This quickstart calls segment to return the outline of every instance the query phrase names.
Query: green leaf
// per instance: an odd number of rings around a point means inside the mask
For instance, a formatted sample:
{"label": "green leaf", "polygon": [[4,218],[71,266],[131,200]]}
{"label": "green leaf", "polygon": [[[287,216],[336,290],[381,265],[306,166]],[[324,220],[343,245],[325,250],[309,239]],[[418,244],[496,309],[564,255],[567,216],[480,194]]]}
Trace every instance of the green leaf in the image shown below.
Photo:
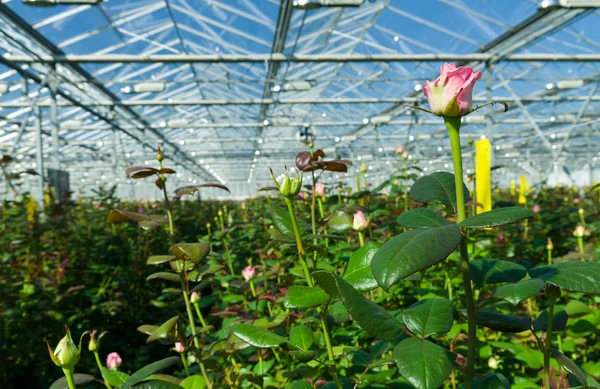
{"label": "green leaf", "polygon": [[183,388],[179,385],[175,383],[159,380],[153,380],[151,381],[145,381],[135,386],[134,389],[181,389]]}
{"label": "green leaf", "polygon": [[586,304],[578,300],[570,300],[564,308],[570,318],[579,318],[587,315],[593,312],[593,310],[589,308]]}
{"label": "green leaf", "polygon": [[179,320],[179,316],[174,316],[165,322],[154,331],[148,338],[146,343],[149,343],[155,340],[161,339],[165,339],[174,336],[175,327]]}
{"label": "green leaf", "polygon": [[374,276],[380,286],[387,290],[394,284],[402,279],[436,264],[443,260],[459,246],[461,238],[460,229],[455,224],[442,227],[412,230],[392,238],[381,247],[372,259],[371,265]]}
{"label": "green leaf", "polygon": [[449,332],[453,324],[453,316],[454,308],[452,302],[446,299],[438,298],[432,298],[419,301],[411,306],[402,313],[403,320],[407,328],[413,333],[421,337],[426,337],[435,334],[444,333]]}
{"label": "green leaf", "polygon": [[411,384],[416,388],[423,389],[436,389],[442,385],[444,381],[451,373],[453,364],[454,356],[447,350],[429,341],[416,338],[410,338],[404,340],[397,345],[393,352],[393,357],[398,367],[400,374]]}
{"label": "green leaf", "polygon": [[516,333],[522,332],[530,329],[532,320],[528,317],[506,315],[498,313],[486,311],[478,311],[476,315],[476,320],[479,325],[503,332]]}
{"label": "green leaf", "polygon": [[179,275],[173,273],[165,272],[158,272],[150,275],[146,278],[146,280],[159,279],[168,280],[166,281],[180,282],[180,278]]}
{"label": "green leaf", "polygon": [[129,377],[129,375],[124,372],[116,370],[113,370],[102,367],[101,372],[103,379],[107,382],[112,386],[119,388],[124,382],[126,382]]}
{"label": "green leaf", "polygon": [[428,208],[415,208],[398,216],[398,222],[401,226],[409,228],[432,227],[443,227],[450,224],[446,218]]}
{"label": "green leaf", "polygon": [[514,223],[514,222],[534,216],[532,212],[524,208],[518,207],[509,207],[505,208],[498,208],[487,212],[481,213],[465,220],[458,224],[459,227],[464,228],[484,228],[504,225]]}
{"label": "green leaf", "polygon": [[308,351],[314,342],[314,337],[313,333],[307,326],[303,325],[299,325],[291,329],[289,339],[290,337],[290,343],[294,345],[303,351]]}
{"label": "green leaf", "polygon": [[488,373],[485,378],[477,388],[478,389],[510,389],[511,387],[510,383],[506,379],[502,374]]}
{"label": "green leaf", "polygon": [[181,386],[185,389],[204,389],[206,386],[206,382],[205,382],[203,377],[199,375],[193,375],[186,378],[180,382],[180,386]]}
{"label": "green leaf", "polygon": [[322,305],[330,299],[330,296],[321,288],[297,285],[293,285],[287,291],[284,300],[284,306],[289,309],[294,308],[309,308]]}
{"label": "green leaf", "polygon": [[381,340],[388,341],[398,340],[403,333],[403,327],[393,316],[384,309],[366,298],[350,284],[341,277],[325,271],[316,271],[311,274],[318,284],[333,298],[340,298],[342,302],[352,317],[360,327],[373,336]]}
{"label": "green leaf", "polygon": [[551,348],[552,356],[556,359],[556,360],[565,370],[579,379],[583,384],[587,383],[587,374],[578,366],[570,359],[563,354],[558,350]]}
{"label": "green leaf", "polygon": [[600,294],[600,263],[594,262],[588,262],[579,261],[575,262],[565,262],[553,265],[539,267],[529,270],[529,274],[531,278],[536,278],[541,279],[549,283],[569,291],[596,294]]}
{"label": "green leaf", "polygon": [[[294,236],[294,232],[292,222],[288,210],[280,207],[272,203],[271,208],[271,212],[273,224],[281,233],[287,235]],[[300,235],[305,235],[303,234],[311,228],[304,220],[297,217],[298,227]]]}
{"label": "green leaf", "polygon": [[123,384],[120,389],[129,389],[134,385],[140,382],[151,375],[159,371],[169,367],[180,362],[180,358],[173,356],[174,357],[169,357],[150,364],[140,369],[131,375]]}
{"label": "green leaf", "polygon": [[[552,322],[553,326],[552,331],[560,331],[565,329],[569,317],[567,313],[564,309],[557,309],[554,313]],[[546,331],[548,324],[548,309],[542,311],[539,316],[535,320],[533,326],[534,330],[539,331]]]}
{"label": "green leaf", "polygon": [[287,342],[288,340],[274,333],[263,328],[258,327],[246,324],[238,324],[233,327],[232,331],[234,335],[243,341],[253,346],[261,348],[273,348]]}
{"label": "green leaf", "polygon": [[156,265],[172,261],[176,259],[176,257],[171,255],[160,255],[156,256],[153,256],[149,257],[146,263],[148,265]]}
{"label": "green leaf", "polygon": [[516,283],[510,283],[497,287],[493,292],[493,297],[503,299],[514,305],[515,305],[535,295],[543,289],[545,285],[544,281],[537,279],[529,279],[527,280],[523,280]]}
{"label": "green leaf", "polygon": [[368,242],[352,254],[347,267],[344,273],[344,279],[357,289],[362,292],[376,288],[378,285],[373,275],[371,268],[371,262],[373,257],[381,246],[373,242]]}
{"label": "green leaf", "polygon": [[[75,373],[74,376],[74,381],[76,385],[84,385],[95,380],[93,376],[85,374]],[[67,382],[66,377],[61,377],[52,384],[49,389],[70,389]]]}
{"label": "green leaf", "polygon": [[[409,196],[414,200],[421,203],[434,202],[438,202],[453,210],[456,214],[456,195],[454,175],[447,172],[436,172],[426,176],[419,178],[412,186],[409,192]],[[463,190],[465,198],[465,202],[469,201],[469,190],[463,182]]]}
{"label": "green leaf", "polygon": [[175,257],[182,259],[186,259],[191,261],[192,263],[197,264],[204,260],[210,252],[210,244],[207,242],[201,242],[197,243],[178,243],[171,246],[171,251]]}
{"label": "green leaf", "polygon": [[469,262],[470,277],[472,281],[477,284],[489,284],[509,282],[515,282],[523,278],[527,273],[526,269],[522,266],[518,264],[506,261],[490,259],[476,259]]}
{"label": "green leaf", "polygon": [[333,212],[331,216],[328,218],[327,225],[329,229],[336,231],[345,231],[351,229],[353,221],[353,216],[341,210],[338,210]]}

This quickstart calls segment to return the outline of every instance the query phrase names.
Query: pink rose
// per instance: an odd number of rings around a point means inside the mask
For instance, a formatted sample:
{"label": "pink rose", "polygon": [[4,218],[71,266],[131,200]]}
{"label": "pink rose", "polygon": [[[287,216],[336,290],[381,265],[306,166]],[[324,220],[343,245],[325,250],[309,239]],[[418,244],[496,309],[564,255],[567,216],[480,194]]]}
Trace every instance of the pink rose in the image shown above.
{"label": "pink rose", "polygon": [[574,199],[573,197],[573,202],[574,204],[578,204],[580,202],[580,198],[576,197]]}
{"label": "pink rose", "polygon": [[251,266],[248,266],[242,270],[242,275],[245,280],[248,281],[253,278],[256,270],[255,268]]}
{"label": "pink rose", "polygon": [[316,195],[321,197],[324,196],[325,196],[324,185],[323,183],[316,183],[315,187],[315,191]]}
{"label": "pink rose", "polygon": [[121,365],[122,361],[122,360],[120,356],[117,352],[113,352],[107,355],[106,365],[108,369],[115,370]]}
{"label": "pink rose", "polygon": [[446,63],[440,67],[440,76],[433,82],[427,81],[423,86],[423,90],[426,97],[433,112],[440,116],[448,116],[453,117],[465,115],[472,109],[472,94],[474,85],[477,80],[481,78],[483,72],[477,71],[473,71],[471,67],[464,66],[457,68],[454,63],[448,64]]}
{"label": "pink rose", "polygon": [[541,210],[541,206],[539,205],[534,205],[532,209],[533,212],[535,213],[539,213]]}
{"label": "pink rose", "polygon": [[406,150],[404,150],[402,154],[402,155],[404,159],[408,159],[409,155],[408,151]]}
{"label": "pink rose", "polygon": [[354,214],[353,221],[353,229],[359,231],[357,230],[362,230],[366,228],[368,226],[368,222],[363,212],[359,210]]}
{"label": "pink rose", "polygon": [[398,144],[400,145],[397,145],[395,150],[398,155],[403,154],[404,150],[405,150],[403,145],[402,144]]}
{"label": "pink rose", "polygon": [[175,345],[175,351],[179,353],[183,353],[185,350],[185,349],[184,345],[180,342],[176,342]]}
{"label": "pink rose", "polygon": [[578,225],[573,233],[574,236],[578,238],[581,238],[588,234],[588,232],[584,226]]}

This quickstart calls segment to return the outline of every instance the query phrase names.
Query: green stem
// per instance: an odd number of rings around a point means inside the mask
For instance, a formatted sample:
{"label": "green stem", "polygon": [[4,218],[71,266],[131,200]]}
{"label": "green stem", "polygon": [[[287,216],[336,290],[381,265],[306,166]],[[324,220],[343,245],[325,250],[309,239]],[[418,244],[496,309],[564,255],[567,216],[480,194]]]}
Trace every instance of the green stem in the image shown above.
{"label": "green stem", "polygon": [[357,171],[356,176],[357,192],[360,192],[361,190],[360,173],[359,174]]}
{"label": "green stem", "polygon": [[255,299],[256,298],[256,294],[254,285],[253,280],[250,280],[249,283],[251,290],[252,295]]}
{"label": "green stem", "polygon": [[550,367],[550,363],[551,347],[553,318],[556,299],[549,299],[548,317],[548,321],[545,341],[544,342],[544,365],[545,385],[545,389],[551,389],[550,383],[551,379]]}
{"label": "green stem", "polygon": [[167,213],[169,224],[169,231],[171,236],[174,236],[174,226],[172,213],[169,204],[168,196],[166,188],[166,182],[165,184],[163,180],[163,185],[165,185],[163,188],[163,192],[165,204],[166,210],[167,208]]}
{"label": "green stem", "polygon": [[548,257],[547,255],[548,260],[548,264],[551,265],[552,263],[552,249],[547,249]]}
{"label": "green stem", "polygon": [[300,234],[296,217],[293,203],[291,198],[285,196],[285,201],[287,206],[291,221],[296,241],[299,259],[307,282],[310,287],[314,286],[310,273],[309,269],[304,257],[305,253],[302,240]]}
{"label": "green stem", "polygon": [[102,373],[103,368],[99,355],[98,351],[96,350],[97,351],[93,351],[93,353],[99,369],[103,378],[103,382],[107,389],[112,389],[112,388],[108,382],[104,379],[104,375]]}
{"label": "green stem", "polygon": [[[305,253],[298,227],[292,199],[288,197],[285,197],[286,204],[289,212],[297,245],[299,259],[303,268],[307,282],[310,287],[314,286],[308,267],[304,258]],[[333,362],[334,360],[333,350],[329,332],[326,321],[327,310],[326,309],[321,312],[321,324],[328,353],[329,360]],[[330,369],[330,372],[336,384],[337,389],[343,389],[336,372]]]}
{"label": "green stem", "polygon": [[199,355],[200,351],[200,346],[198,338],[196,335],[196,329],[195,325],[189,297],[187,292],[185,276],[182,272],[180,278],[182,292],[187,312],[195,348],[196,349],[198,362],[204,379],[207,386],[210,389],[212,388],[212,383],[208,377],[205,367]]}
{"label": "green stem", "polygon": [[583,242],[583,238],[581,237],[577,237],[577,238],[579,249],[581,256],[581,261],[584,261],[585,259],[585,251]]}
{"label": "green stem", "polygon": [[182,353],[180,353],[181,361],[182,359],[182,364],[183,364],[186,375],[186,377],[188,377],[190,376],[189,367],[187,361],[187,359],[184,354],[186,353],[184,352]]}
{"label": "green stem", "polygon": [[73,371],[68,369],[63,368],[63,373],[64,373],[67,380],[68,385],[69,389],[76,389],[76,386],[74,380]]}
{"label": "green stem", "polygon": [[[321,313],[321,324],[328,355],[328,357],[331,362],[335,362],[332,344],[330,335],[326,320],[327,316],[327,309],[325,308]],[[337,389],[342,389],[342,385],[336,373],[333,369],[329,369],[331,375],[335,383]]]}
{"label": "green stem", "polygon": [[361,247],[364,246],[365,242],[364,241],[364,235],[362,231],[358,231],[359,242]]}
{"label": "green stem", "polygon": [[199,307],[199,305],[197,302],[193,304],[198,317],[201,324],[204,329],[205,327],[206,329],[207,325]]}
{"label": "green stem", "polygon": [[[468,344],[467,365],[465,369],[465,389],[472,389],[477,346],[476,310],[473,295],[469,271],[469,263],[467,243],[467,238],[464,232],[461,238],[460,247],[462,276],[467,310],[468,330]],[[445,117],[444,120],[449,133],[454,169],[455,184],[457,211],[457,223],[462,222],[466,217],[463,185],[463,176],[462,157],[459,132],[460,126],[460,117]]]}

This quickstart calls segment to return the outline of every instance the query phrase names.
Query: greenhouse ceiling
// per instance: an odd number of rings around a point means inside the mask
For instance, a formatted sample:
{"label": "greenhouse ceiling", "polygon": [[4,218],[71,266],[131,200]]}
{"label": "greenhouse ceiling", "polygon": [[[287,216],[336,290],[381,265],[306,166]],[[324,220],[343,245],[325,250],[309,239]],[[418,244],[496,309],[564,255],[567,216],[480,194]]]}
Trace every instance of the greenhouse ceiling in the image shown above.
{"label": "greenhouse ceiling", "polygon": [[[469,65],[485,72],[474,93],[475,104],[505,100],[511,109],[505,114],[497,107],[468,116],[460,136],[490,139],[494,150],[494,164],[503,166],[501,173],[509,180],[525,173],[538,183],[559,172],[593,171],[600,149],[599,103],[600,57],[599,1],[589,0],[293,0],[3,0],[0,6],[0,153],[13,156],[20,167],[38,169],[42,166],[67,170],[71,174],[71,188],[109,182],[128,185],[124,170],[129,166],[153,164],[156,147],[161,145],[181,184],[222,181],[239,197],[269,183],[268,167],[278,172],[293,164],[295,153],[306,149],[305,138],[311,135],[330,158],[348,158],[358,165],[365,161],[376,177],[395,169],[395,146],[401,142],[427,170],[445,170],[450,162],[449,146],[442,120],[410,107],[425,104],[421,84],[436,77],[443,62]],[[22,178],[35,189],[37,178]]]}

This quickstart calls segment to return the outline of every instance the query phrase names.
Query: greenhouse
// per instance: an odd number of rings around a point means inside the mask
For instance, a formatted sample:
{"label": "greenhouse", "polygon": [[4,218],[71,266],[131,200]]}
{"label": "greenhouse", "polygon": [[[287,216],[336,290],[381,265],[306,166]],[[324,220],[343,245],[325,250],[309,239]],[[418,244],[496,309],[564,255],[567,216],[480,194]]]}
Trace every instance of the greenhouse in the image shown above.
{"label": "greenhouse", "polygon": [[525,389],[600,388],[600,147],[600,0],[1,0],[0,9],[0,388],[213,389],[223,388],[348,389]]}

